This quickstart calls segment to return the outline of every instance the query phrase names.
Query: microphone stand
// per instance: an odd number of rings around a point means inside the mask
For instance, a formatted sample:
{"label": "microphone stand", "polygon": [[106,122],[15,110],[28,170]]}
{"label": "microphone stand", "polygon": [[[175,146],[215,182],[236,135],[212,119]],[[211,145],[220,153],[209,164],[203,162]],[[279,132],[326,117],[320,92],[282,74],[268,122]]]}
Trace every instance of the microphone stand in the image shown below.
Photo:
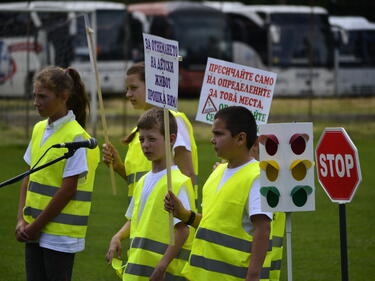
{"label": "microphone stand", "polygon": [[0,188],[10,184],[12,184],[19,181],[25,177],[35,172],[51,165],[64,159],[67,159],[74,155],[74,154],[77,149],[71,149],[69,148],[68,152],[67,152],[62,156],[55,159],[42,165],[35,168],[29,170],[15,177],[0,183]]}

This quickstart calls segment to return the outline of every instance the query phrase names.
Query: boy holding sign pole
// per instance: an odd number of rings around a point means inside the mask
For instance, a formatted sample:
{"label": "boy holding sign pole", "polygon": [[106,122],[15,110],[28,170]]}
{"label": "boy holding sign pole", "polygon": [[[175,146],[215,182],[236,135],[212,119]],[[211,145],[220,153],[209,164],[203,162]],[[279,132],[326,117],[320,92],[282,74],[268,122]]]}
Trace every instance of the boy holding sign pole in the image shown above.
{"label": "boy holding sign pole", "polygon": [[[164,129],[164,109],[154,108],[145,112],[140,118],[137,126],[139,130],[139,138],[144,155],[152,164],[152,170],[142,177],[137,184],[133,197],[126,214],[128,220],[118,233],[113,236],[106,257],[107,261],[111,262],[113,258],[121,255],[121,240],[130,237],[132,241],[129,252],[129,258],[123,272],[123,280],[161,280],[181,276],[181,271],[186,262],[193,237],[193,231],[184,223],[179,220],[174,219],[174,226],[175,236],[174,245],[169,245],[168,218],[168,213],[163,210],[163,200],[167,187],[167,164],[165,142],[166,133]],[[172,178],[172,191],[176,193],[184,208],[195,210],[194,193],[190,178],[182,174],[174,164],[171,168]],[[169,122],[170,142],[172,147],[176,139],[177,127],[175,119],[171,113],[167,112]]]}
{"label": "boy holding sign pole", "polygon": [[208,178],[203,188],[202,209],[202,214],[197,214],[185,208],[178,198],[170,191],[165,198],[165,208],[184,222],[197,228],[196,234],[188,263],[183,270],[183,276],[189,280],[226,280],[230,281],[245,280],[268,280],[270,267],[269,247],[270,223],[272,219],[272,213],[262,212],[260,208],[260,190],[259,178],[260,170],[258,162],[250,155],[250,150],[255,142],[257,129],[254,117],[248,109],[240,106],[232,106],[219,110],[215,115],[212,129],[213,135],[211,141],[215,148],[217,155],[228,161],[219,165]]}

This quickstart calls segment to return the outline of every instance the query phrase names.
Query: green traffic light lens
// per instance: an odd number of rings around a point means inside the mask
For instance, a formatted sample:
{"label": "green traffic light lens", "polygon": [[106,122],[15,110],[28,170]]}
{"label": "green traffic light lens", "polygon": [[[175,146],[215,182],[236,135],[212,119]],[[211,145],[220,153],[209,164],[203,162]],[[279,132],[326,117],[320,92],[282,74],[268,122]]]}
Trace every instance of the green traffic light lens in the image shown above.
{"label": "green traffic light lens", "polygon": [[301,207],[305,205],[307,201],[308,195],[310,195],[312,192],[312,188],[309,186],[297,186],[292,189],[291,194],[293,203],[298,207]]}
{"label": "green traffic light lens", "polygon": [[280,193],[279,192],[277,188],[273,186],[270,186],[266,187],[262,187],[261,190],[261,194],[266,197],[267,202],[269,206],[273,208],[277,206],[279,202]]}

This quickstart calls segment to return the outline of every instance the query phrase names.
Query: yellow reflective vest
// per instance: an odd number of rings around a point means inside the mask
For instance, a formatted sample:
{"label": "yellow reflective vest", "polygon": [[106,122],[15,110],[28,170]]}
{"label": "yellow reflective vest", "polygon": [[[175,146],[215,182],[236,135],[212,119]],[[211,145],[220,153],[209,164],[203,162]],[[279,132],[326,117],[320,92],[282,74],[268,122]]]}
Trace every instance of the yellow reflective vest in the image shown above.
{"label": "yellow reflective vest", "polygon": [[[87,159],[88,173],[86,177],[78,179],[77,191],[75,195],[63,209],[60,214],[51,220],[42,230],[43,233],[81,238],[85,237],[87,229],[88,219],[90,211],[95,174],[95,171],[99,162],[99,148],[87,149]],[[54,195],[62,185],[64,169],[66,162],[66,158],[52,165],[31,174],[29,178],[29,182],[23,214],[25,221],[29,223],[33,222],[38,215],[44,210],[51,200]],[[78,136],[82,136],[86,139],[90,138],[87,132],[79,125],[77,121],[70,121],[65,124],[53,134],[41,145],[42,138],[48,121],[44,120],[35,124],[31,141],[31,168],[35,164],[48,148],[57,143],[72,142]],[[65,148],[51,148],[45,155],[38,164],[38,166],[42,165],[63,155],[68,150]]]}
{"label": "yellow reflective vest", "polygon": [[[142,151],[141,146],[139,139],[139,134],[137,131],[136,134],[132,140],[129,144],[127,153],[125,157],[124,163],[126,174],[126,178],[128,185],[128,195],[129,203],[134,191],[134,187],[136,184],[144,174],[151,170],[151,162],[144,155]],[[198,157],[197,148],[193,132],[192,126],[190,122],[184,113],[180,112],[176,112],[171,110],[171,112],[176,118],[179,117],[183,119],[188,130],[190,139],[193,165],[195,176],[195,181],[193,182],[195,193],[195,198],[197,198],[198,192]],[[138,128],[134,128],[131,133],[134,133]]]}
{"label": "yellow reflective vest", "polygon": [[281,268],[283,251],[283,242],[285,231],[285,226],[286,216],[284,212],[273,212],[273,219],[271,223],[272,250],[270,254],[271,260],[270,281],[279,281],[280,279]]}
{"label": "yellow reflective vest", "polygon": [[135,133],[135,135],[131,142],[128,145],[128,150],[125,157],[124,163],[126,174],[126,178],[128,186],[128,198],[130,203],[132,195],[133,197],[134,188],[137,183],[141,177],[151,170],[151,162],[144,156],[139,139],[139,132],[135,132],[138,128],[134,128],[131,133]]}
{"label": "yellow reflective vest", "polygon": [[[188,265],[183,270],[183,274],[188,280],[195,281],[215,280],[226,281],[234,281],[245,280],[251,257],[251,244],[254,238],[244,230],[242,224],[243,213],[246,205],[249,192],[253,182],[259,175],[259,164],[257,163],[250,163],[243,167],[224,183],[220,190],[216,191],[219,185],[227,164],[220,164],[208,178],[203,188],[202,214],[202,218],[194,240]],[[261,274],[261,280],[269,280],[270,259],[267,253]]]}
{"label": "yellow reflective vest", "polygon": [[[141,216],[139,217],[140,204],[144,181],[144,177],[138,182],[134,192],[134,208],[131,220],[130,235],[131,243],[129,251],[129,258],[123,273],[123,279],[128,281],[133,280],[148,280],[152,273],[155,267],[159,262],[164,254],[169,244],[169,215],[164,209],[164,198],[167,191],[167,175],[164,175],[157,183],[149,196],[145,205]],[[186,241],[177,257],[173,259],[167,268],[165,280],[185,280],[181,275],[181,271],[188,259],[192,242],[194,235],[194,230],[191,226],[189,236]],[[191,208],[195,211],[194,193],[190,178],[184,175],[178,169],[172,170],[172,190],[177,195],[182,185],[187,188]]]}

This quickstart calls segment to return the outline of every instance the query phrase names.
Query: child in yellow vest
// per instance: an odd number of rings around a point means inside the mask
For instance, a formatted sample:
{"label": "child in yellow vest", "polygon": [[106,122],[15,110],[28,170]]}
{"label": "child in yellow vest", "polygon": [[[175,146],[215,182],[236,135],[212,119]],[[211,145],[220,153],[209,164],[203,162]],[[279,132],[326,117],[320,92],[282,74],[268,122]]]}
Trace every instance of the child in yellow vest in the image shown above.
{"label": "child in yellow vest", "polygon": [[[25,178],[21,187],[16,234],[17,241],[26,242],[25,249],[26,277],[27,281],[54,280],[71,280],[72,271],[75,253],[83,250],[85,246],[85,238],[90,210],[95,171],[99,161],[99,148],[91,149],[79,148],[69,159],[65,159],[38,171]],[[48,67],[37,73],[34,84],[34,103],[41,117],[48,119],[38,122],[34,127],[31,140],[24,156],[25,162],[31,167],[39,166],[64,155],[67,149],[57,148],[48,149],[55,144],[67,142],[81,141],[90,137],[84,129],[85,125],[88,102],[83,83],[77,71],[71,68],[63,69],[59,67]]]}
{"label": "child in yellow vest", "polygon": [[[113,258],[121,257],[121,240],[130,237],[131,241],[128,260],[123,272],[123,280],[162,280],[166,278],[171,281],[180,278],[182,268],[186,264],[194,232],[184,223],[178,219],[174,221],[175,239],[174,245],[169,245],[169,217],[163,206],[163,199],[167,191],[167,180],[164,126],[164,116],[163,109],[154,108],[145,112],[138,121],[139,137],[143,152],[147,159],[152,162],[152,170],[141,178],[134,189],[134,193],[126,214],[128,220],[122,228],[112,237],[106,257],[107,261],[111,262]],[[171,168],[172,178],[172,189],[178,196],[183,205],[188,209],[195,209],[194,194],[190,178],[182,174],[174,164]],[[170,126],[170,139],[172,147],[176,139],[177,127],[175,119],[169,112]]]}
{"label": "child in yellow vest", "polygon": [[257,127],[252,113],[244,107],[234,106],[219,110],[216,114],[212,128],[213,136],[211,140],[218,156],[228,161],[219,165],[208,178],[203,188],[202,207],[202,214],[196,214],[183,206],[175,195],[170,191],[165,198],[165,208],[186,223],[191,224],[197,229],[188,263],[183,270],[183,276],[192,281],[218,280],[222,281],[257,280],[269,280],[270,259],[267,254],[269,247],[270,223],[272,219],[272,213],[262,212],[260,208],[259,163],[251,156],[250,151],[256,139]]}
{"label": "child in yellow vest", "polygon": [[[130,200],[133,195],[133,190],[136,184],[143,175],[151,170],[151,163],[142,153],[139,141],[139,133],[137,128],[133,128],[131,134],[122,140],[128,147],[124,162],[120,157],[120,154],[114,146],[110,144],[103,144],[103,162],[107,164],[112,164],[115,172],[127,181],[128,187],[128,196]],[[175,117],[177,122],[178,131],[175,143],[173,148],[174,152],[174,161],[182,173],[190,177],[194,186],[197,199],[198,156],[197,149],[194,137],[192,125],[184,113],[172,111],[172,113]],[[126,86],[126,98],[128,98],[134,109],[146,111],[154,106],[145,103],[145,66],[143,62],[132,65],[128,70],[125,78]]]}

